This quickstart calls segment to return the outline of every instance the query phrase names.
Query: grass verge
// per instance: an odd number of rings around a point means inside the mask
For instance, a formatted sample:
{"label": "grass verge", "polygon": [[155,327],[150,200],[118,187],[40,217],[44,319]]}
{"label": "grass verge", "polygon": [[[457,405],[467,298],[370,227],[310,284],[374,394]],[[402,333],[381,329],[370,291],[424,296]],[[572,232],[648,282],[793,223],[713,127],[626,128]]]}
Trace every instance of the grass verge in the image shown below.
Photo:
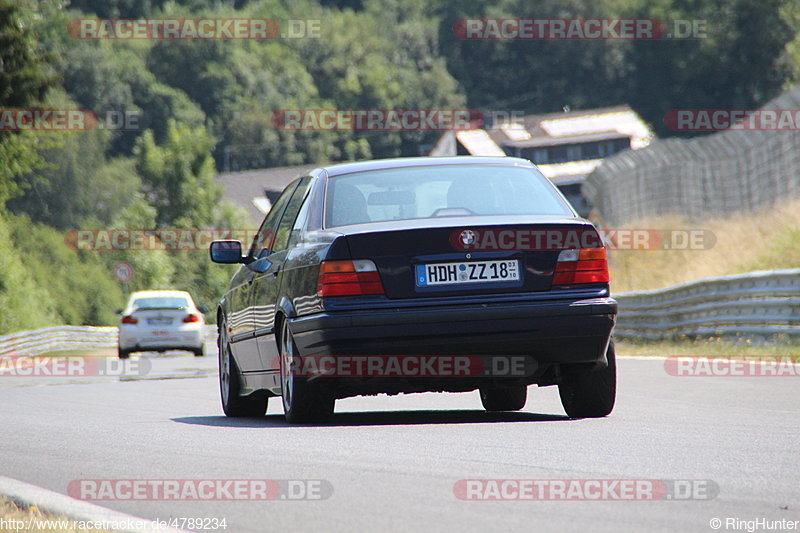
{"label": "grass verge", "polygon": [[48,513],[35,506],[20,506],[12,500],[5,497],[0,497],[0,532],[27,533],[31,532],[48,533],[109,533],[114,530],[102,529],[89,529],[77,527],[81,525],[79,521],[60,515]]}
{"label": "grass verge", "polygon": [[625,340],[616,339],[615,344],[616,355],[625,356],[668,356],[739,357],[771,356],[769,357],[785,356],[796,357],[800,356],[800,345],[792,344],[783,344],[755,345],[746,341],[733,343],[720,338],[707,338],[698,340],[672,341],[656,341],[652,342]]}
{"label": "grass verge", "polygon": [[688,221],[676,216],[658,216],[626,223],[622,227],[630,229],[679,230],[710,230],[716,238],[700,249],[688,250],[617,250],[609,252],[609,263],[612,293],[656,289],[704,278],[745,273],[760,270],[800,268],[800,199],[772,206],[757,213],[741,214],[725,218],[716,218],[699,221]]}

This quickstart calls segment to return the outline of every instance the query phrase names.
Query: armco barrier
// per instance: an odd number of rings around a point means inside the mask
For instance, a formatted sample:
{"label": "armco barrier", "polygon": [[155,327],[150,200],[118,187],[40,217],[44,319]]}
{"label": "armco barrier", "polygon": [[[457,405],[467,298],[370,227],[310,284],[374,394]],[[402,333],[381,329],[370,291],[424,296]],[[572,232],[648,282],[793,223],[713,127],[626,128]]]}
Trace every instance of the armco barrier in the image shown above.
{"label": "armco barrier", "polygon": [[[91,350],[117,348],[118,327],[64,326],[55,326],[46,328],[0,336],[0,357],[9,356],[28,356],[68,350]],[[207,325],[205,333],[206,342],[216,341],[217,331],[215,325]]]}
{"label": "armco barrier", "polygon": [[800,268],[789,270],[762,271],[745,274],[703,279],[658,290],[623,293],[614,296],[619,303],[619,314],[615,334],[618,338],[643,339],[669,339],[684,336],[727,336],[736,335],[746,338],[764,339],[781,335],[795,341],[800,339]]}

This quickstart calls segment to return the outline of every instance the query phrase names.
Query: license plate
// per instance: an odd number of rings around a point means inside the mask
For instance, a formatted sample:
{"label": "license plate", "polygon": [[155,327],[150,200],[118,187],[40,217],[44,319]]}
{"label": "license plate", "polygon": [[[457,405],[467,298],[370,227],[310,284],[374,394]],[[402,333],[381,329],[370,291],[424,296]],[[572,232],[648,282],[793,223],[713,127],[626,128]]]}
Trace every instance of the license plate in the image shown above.
{"label": "license plate", "polygon": [[492,261],[478,261],[428,264],[416,265],[416,286],[451,285],[492,282],[518,281],[520,277],[519,261],[515,260],[496,260]]}
{"label": "license plate", "polygon": [[168,325],[172,324],[172,319],[170,318],[149,318],[151,319],[147,319],[147,324],[150,325]]}

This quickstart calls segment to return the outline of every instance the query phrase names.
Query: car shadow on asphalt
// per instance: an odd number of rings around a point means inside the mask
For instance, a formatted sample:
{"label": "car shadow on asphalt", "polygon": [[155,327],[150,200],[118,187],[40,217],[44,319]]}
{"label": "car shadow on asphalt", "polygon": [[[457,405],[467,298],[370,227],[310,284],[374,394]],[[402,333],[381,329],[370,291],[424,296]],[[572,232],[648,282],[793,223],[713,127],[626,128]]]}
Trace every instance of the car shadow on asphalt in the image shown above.
{"label": "car shadow on asphalt", "polygon": [[524,412],[488,412],[481,410],[406,410],[400,411],[350,412],[336,413],[325,422],[312,424],[294,425],[288,424],[282,415],[273,414],[255,418],[233,418],[222,416],[196,416],[172,418],[172,421],[185,424],[221,427],[280,427],[285,428],[308,427],[415,425],[434,424],[464,424],[487,423],[528,422],[546,422],[571,421],[569,417],[562,415],[541,414]]}

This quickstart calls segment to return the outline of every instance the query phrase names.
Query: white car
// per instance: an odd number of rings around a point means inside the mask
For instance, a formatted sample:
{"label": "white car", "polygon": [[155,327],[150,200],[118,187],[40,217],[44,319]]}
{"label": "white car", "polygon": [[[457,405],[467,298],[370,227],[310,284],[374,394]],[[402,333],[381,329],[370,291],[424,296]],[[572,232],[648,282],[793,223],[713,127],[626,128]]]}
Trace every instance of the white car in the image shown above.
{"label": "white car", "polygon": [[197,356],[204,356],[204,336],[205,324],[203,313],[207,312],[206,308],[196,306],[190,294],[184,291],[164,290],[151,290],[132,293],[125,308],[115,311],[121,315],[119,326],[118,354],[120,359],[127,359],[132,352],[145,351],[153,351],[184,350],[193,352]]}

